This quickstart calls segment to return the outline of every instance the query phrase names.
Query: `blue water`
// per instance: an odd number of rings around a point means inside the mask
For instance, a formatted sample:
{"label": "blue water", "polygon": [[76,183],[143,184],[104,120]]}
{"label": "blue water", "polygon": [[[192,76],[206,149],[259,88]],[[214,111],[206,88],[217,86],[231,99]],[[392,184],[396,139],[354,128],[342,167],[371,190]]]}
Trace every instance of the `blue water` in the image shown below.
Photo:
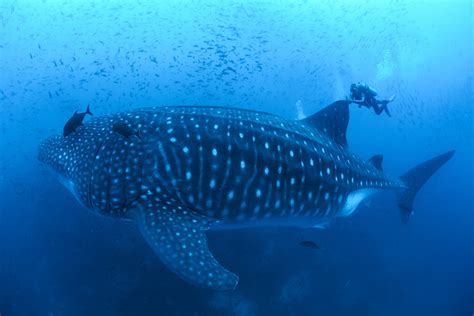
{"label": "blue water", "polygon": [[[106,1],[5,1],[0,2],[0,315],[390,315],[471,315],[474,311],[473,101],[473,9],[471,1],[298,1],[258,2],[236,1]],[[361,206],[350,217],[335,219],[326,230],[271,228],[209,232],[209,245],[218,260],[241,277],[236,291],[218,292],[196,288],[186,283],[167,270],[144,241],[133,223],[98,216],[83,209],[36,158],[38,141],[59,132],[72,113],[90,104],[95,116],[150,105],[225,105],[265,111],[295,119],[312,113],[347,95],[351,82],[366,81],[385,98],[395,94],[397,99],[390,105],[392,118],[352,105],[348,136],[350,150],[366,158],[378,153],[385,155],[384,170],[396,176],[418,163],[453,148],[457,154],[428,182],[416,198],[415,213],[408,224],[401,224],[393,194],[384,192]],[[323,250],[306,249],[298,244],[301,238],[316,240]]]}

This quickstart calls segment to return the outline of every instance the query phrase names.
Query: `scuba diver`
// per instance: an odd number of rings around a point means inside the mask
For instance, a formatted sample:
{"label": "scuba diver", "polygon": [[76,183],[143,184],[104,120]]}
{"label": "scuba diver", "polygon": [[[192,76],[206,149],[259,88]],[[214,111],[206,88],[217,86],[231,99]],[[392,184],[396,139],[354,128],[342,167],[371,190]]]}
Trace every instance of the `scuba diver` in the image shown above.
{"label": "scuba diver", "polygon": [[387,104],[395,99],[394,94],[389,100],[378,100],[374,98],[377,96],[376,90],[364,83],[356,83],[358,84],[353,83],[350,88],[350,96],[346,99],[352,102],[359,104],[359,108],[360,107],[364,106],[368,108],[373,108],[376,114],[379,115],[384,112],[391,117],[391,115],[388,109]]}

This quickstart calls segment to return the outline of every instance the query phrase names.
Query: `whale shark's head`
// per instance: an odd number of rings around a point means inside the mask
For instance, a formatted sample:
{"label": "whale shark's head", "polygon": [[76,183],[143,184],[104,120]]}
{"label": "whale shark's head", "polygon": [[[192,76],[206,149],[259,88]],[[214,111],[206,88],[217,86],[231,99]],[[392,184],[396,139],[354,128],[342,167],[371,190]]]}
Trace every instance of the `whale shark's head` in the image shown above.
{"label": "whale shark's head", "polygon": [[47,165],[50,169],[58,178],[61,183],[70,190],[77,199],[83,204],[87,206],[88,197],[87,196],[87,190],[84,186],[82,175],[88,164],[88,156],[90,156],[90,152],[87,152],[83,146],[78,146],[73,137],[64,137],[61,135],[48,137],[40,143],[38,150],[38,157],[39,161]]}

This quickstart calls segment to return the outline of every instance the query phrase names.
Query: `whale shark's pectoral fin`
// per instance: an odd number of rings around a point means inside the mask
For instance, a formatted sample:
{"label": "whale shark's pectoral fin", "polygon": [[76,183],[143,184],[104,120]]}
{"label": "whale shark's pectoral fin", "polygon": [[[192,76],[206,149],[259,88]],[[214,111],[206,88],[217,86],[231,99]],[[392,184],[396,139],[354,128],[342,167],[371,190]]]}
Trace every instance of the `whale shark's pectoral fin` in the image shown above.
{"label": "whale shark's pectoral fin", "polygon": [[197,286],[218,290],[234,290],[238,282],[238,276],[229,271],[219,264],[208,249],[205,232],[210,223],[209,219],[194,212],[182,206],[169,204],[158,204],[150,208],[148,203],[143,203],[143,206],[130,211],[130,215],[138,224],[142,233],[147,241],[166,266],[173,272],[186,281]]}

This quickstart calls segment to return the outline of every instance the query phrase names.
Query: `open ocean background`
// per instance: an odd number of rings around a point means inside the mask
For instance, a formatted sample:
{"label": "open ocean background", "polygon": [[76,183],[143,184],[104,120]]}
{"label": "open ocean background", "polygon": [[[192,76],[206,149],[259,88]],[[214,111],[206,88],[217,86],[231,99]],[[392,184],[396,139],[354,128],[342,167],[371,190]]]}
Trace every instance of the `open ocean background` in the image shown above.
{"label": "open ocean background", "polygon": [[[474,280],[473,55],[473,2],[460,0],[404,1],[104,1],[2,0],[0,8],[0,316],[123,315],[408,315],[453,316],[474,314]],[[335,219],[326,230],[271,228],[209,232],[208,240],[217,259],[241,277],[237,291],[217,292],[192,287],[168,271],[150,249],[133,223],[98,216],[84,210],[36,158],[38,141],[59,132],[72,113],[89,105],[95,115],[154,105],[225,105],[265,111],[295,119],[312,113],[348,94],[351,82],[364,81],[375,87],[382,98],[396,93],[396,99],[390,106],[392,118],[352,105],[348,136],[351,151],[367,158],[378,153],[385,155],[384,170],[396,176],[422,161],[454,148],[457,154],[423,187],[415,202],[415,212],[407,226],[401,223],[393,194],[381,194],[361,206],[351,217]],[[298,245],[302,237],[316,241],[324,250],[312,250]]]}

